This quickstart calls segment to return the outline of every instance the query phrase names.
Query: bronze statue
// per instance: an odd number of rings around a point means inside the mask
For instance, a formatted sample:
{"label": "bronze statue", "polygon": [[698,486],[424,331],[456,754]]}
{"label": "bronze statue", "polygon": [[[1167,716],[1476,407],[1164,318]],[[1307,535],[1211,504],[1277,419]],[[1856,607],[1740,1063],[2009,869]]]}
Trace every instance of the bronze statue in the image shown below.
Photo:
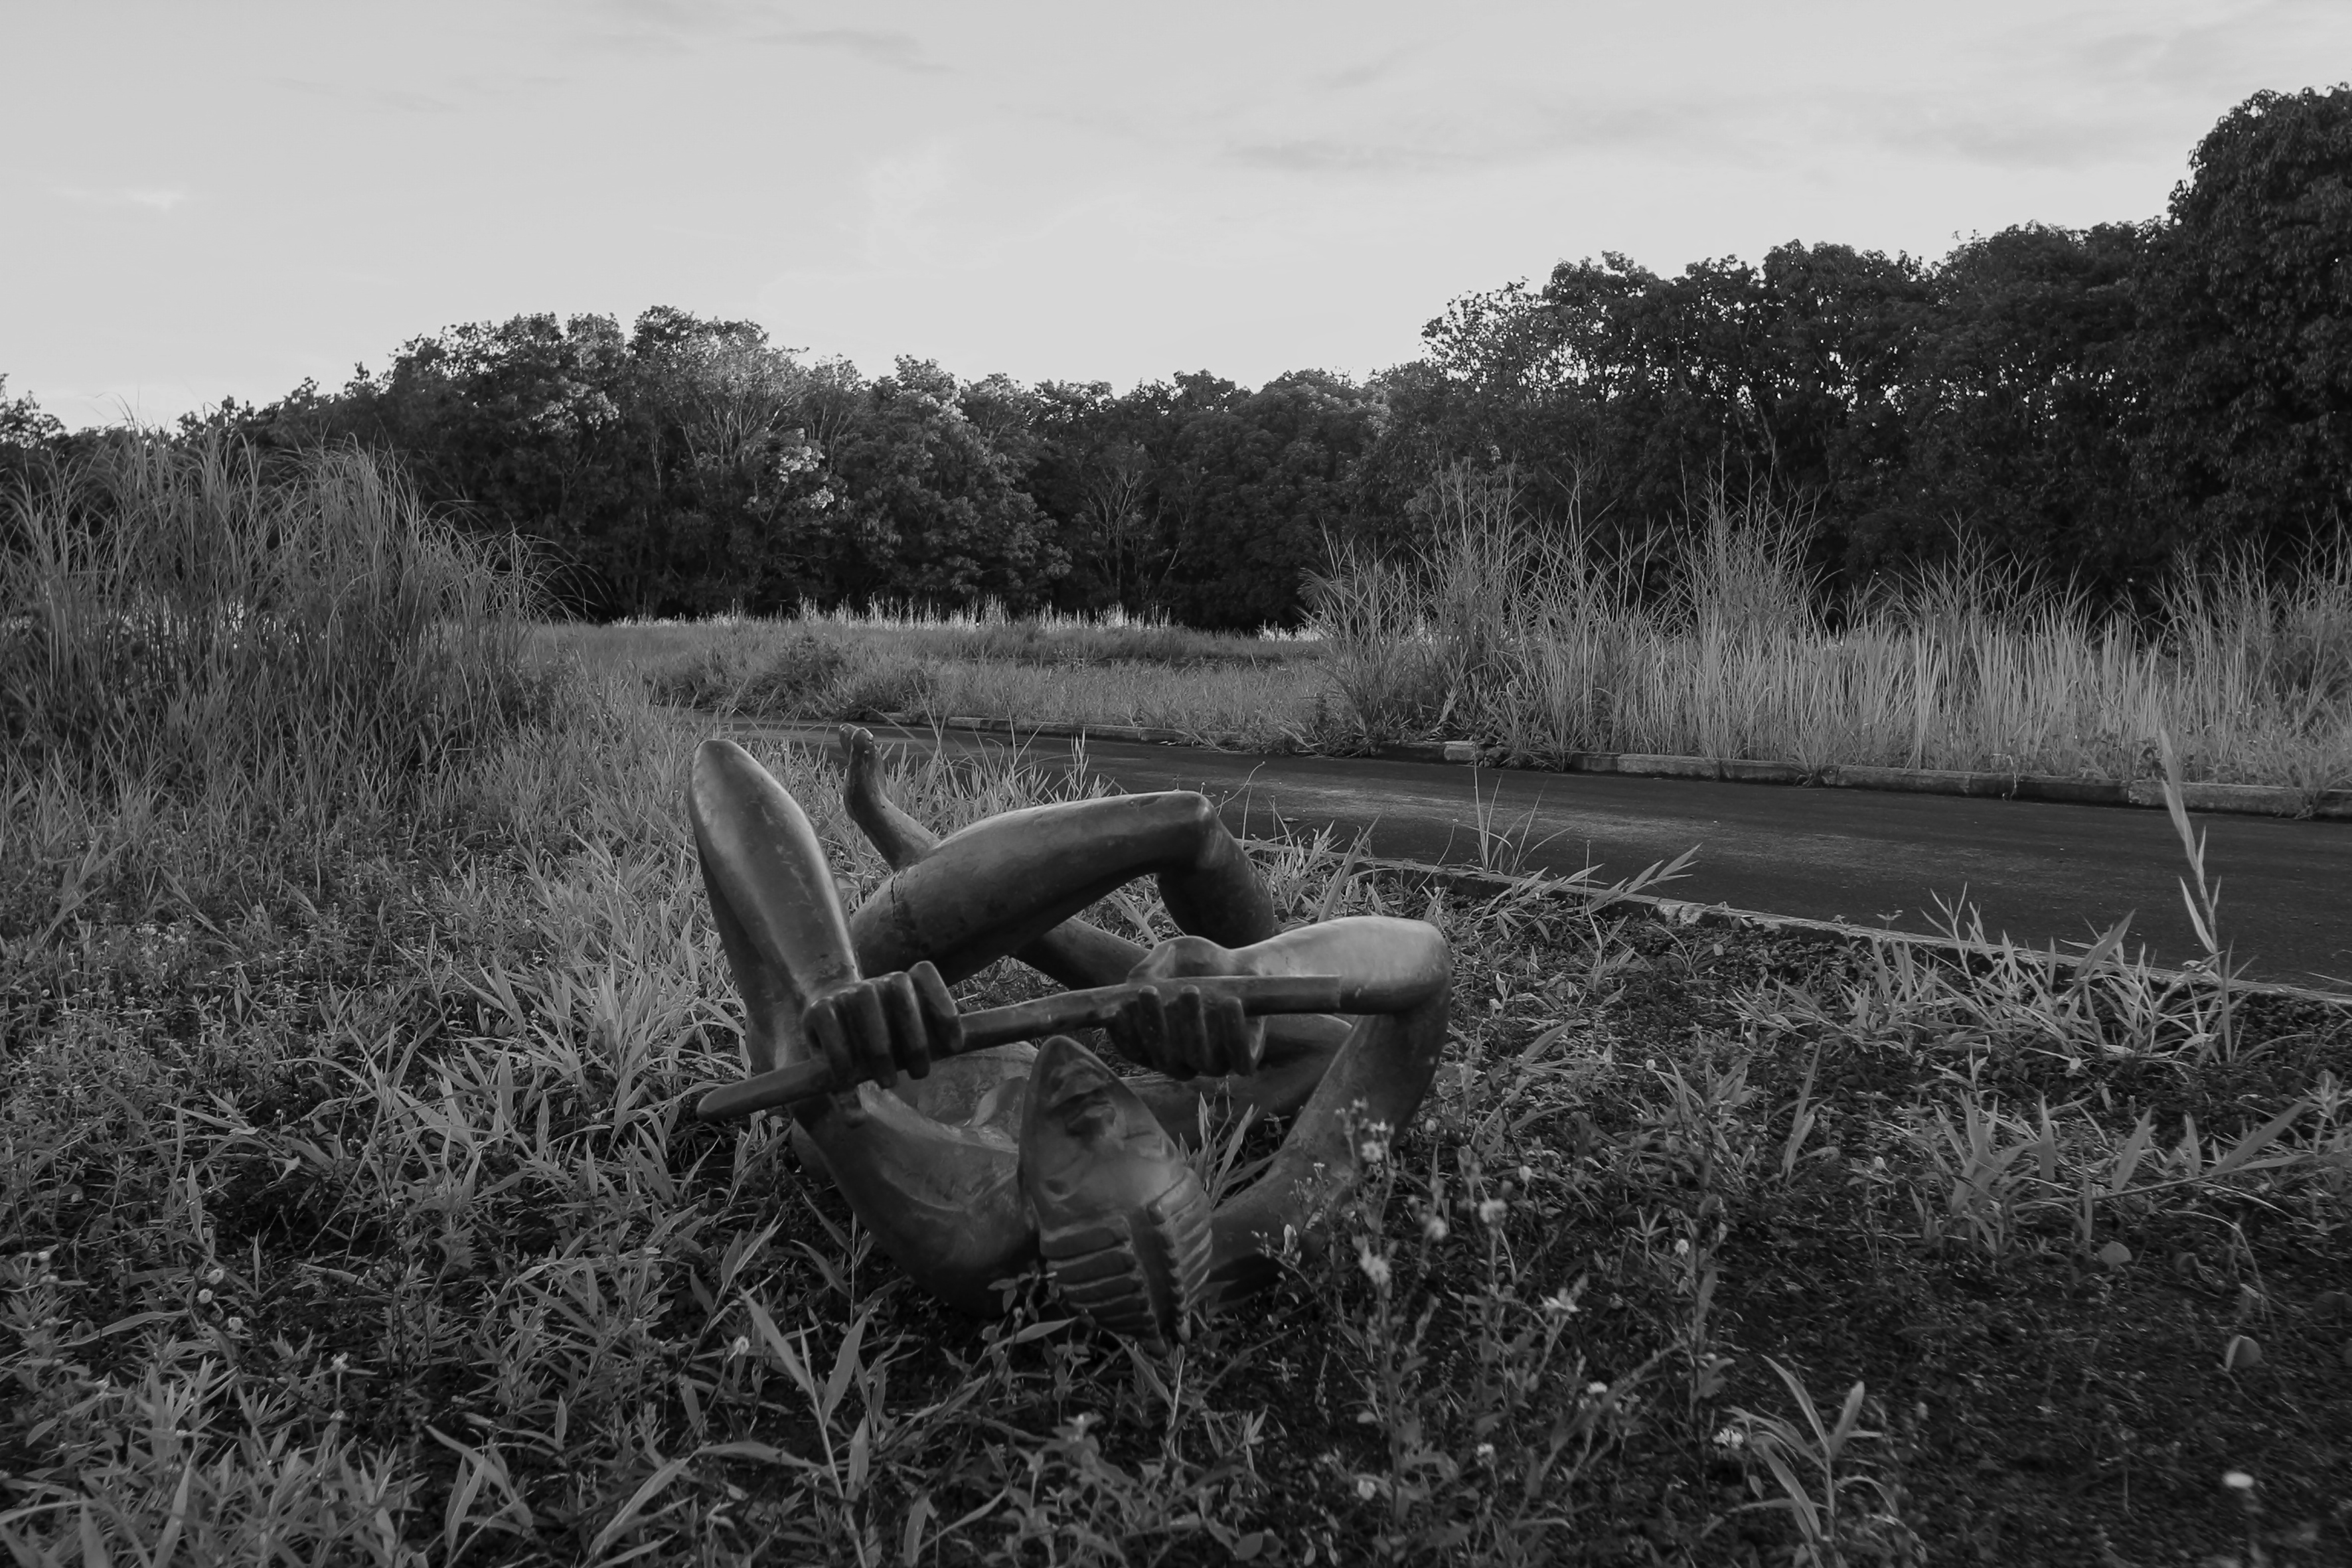
{"label": "bronze statue", "polygon": [[[884,797],[872,735],[845,727],[846,807],[894,874],[848,918],[804,815],[777,781],[732,742],[708,740],[696,755],[688,801],[704,881],[745,1011],[750,1078],[703,1097],[707,1120],[790,1103],[796,1148],[828,1172],[879,1246],[919,1282],[963,1310],[993,1310],[993,1286],[1041,1256],[1065,1296],[1104,1326],[1155,1343],[1181,1331],[1187,1313],[1225,1307],[1265,1285],[1286,1231],[1307,1232],[1356,1178],[1355,1128],[1402,1126],[1424,1097],[1445,1038],[1451,954],[1423,921],[1359,916],[1278,931],[1265,888],[1207,798],[1190,792],[1101,798],[1003,813],[940,840]],[[1183,1150],[1198,1135],[1202,1100],[1296,1119],[1265,1175],[1213,1212]],[[1181,934],[1148,951],[1073,917],[1127,881],[1152,874]],[[1076,990],[960,1017],[946,987],[1008,953]],[[1114,1048],[1150,1072],[1124,1079],[1063,1030],[1102,1025]]]}

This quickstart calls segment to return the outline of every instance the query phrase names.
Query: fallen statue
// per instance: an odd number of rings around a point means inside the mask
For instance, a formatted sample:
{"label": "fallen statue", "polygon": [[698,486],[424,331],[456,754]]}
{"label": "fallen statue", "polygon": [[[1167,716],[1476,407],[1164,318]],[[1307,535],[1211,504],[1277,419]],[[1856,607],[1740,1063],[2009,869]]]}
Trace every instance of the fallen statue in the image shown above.
{"label": "fallen statue", "polygon": [[[743,1004],[750,1076],[704,1095],[698,1113],[714,1121],[789,1105],[802,1157],[825,1169],[881,1248],[918,1282],[967,1311],[996,1310],[995,1285],[1042,1257],[1059,1291],[1101,1326],[1156,1345],[1182,1333],[1190,1313],[1227,1309],[1266,1285],[1286,1231],[1306,1235],[1358,1176],[1360,1129],[1403,1126],[1424,1097],[1445,1038],[1451,957],[1435,928],[1415,920],[1352,916],[1277,931],[1266,889],[1208,799],[1189,792],[1108,797],[1008,811],[940,840],[883,795],[873,736],[845,727],[845,805],[894,874],[848,917],[805,814],[772,775],[732,742],[708,740],[695,756],[688,802],[704,883]],[[1213,1210],[1183,1150],[1199,1136],[1202,1104],[1296,1119],[1264,1175]],[[1182,933],[1148,951],[1073,917],[1129,880],[1150,874]],[[946,988],[1008,953],[1073,989],[1031,1002],[960,1016]],[[1089,1026],[1144,1073],[1124,1079],[1065,1031]]]}

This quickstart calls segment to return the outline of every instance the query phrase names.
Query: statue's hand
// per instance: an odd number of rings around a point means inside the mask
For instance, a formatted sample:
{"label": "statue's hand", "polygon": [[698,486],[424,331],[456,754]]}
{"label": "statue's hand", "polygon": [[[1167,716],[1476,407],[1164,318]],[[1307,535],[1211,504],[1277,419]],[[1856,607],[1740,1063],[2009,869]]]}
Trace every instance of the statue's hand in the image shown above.
{"label": "statue's hand", "polygon": [[814,998],[803,1012],[803,1034],[826,1065],[835,1089],[831,1100],[810,1103],[803,1120],[813,1121],[834,1110],[854,1126],[866,1119],[855,1089],[859,1082],[894,1083],[901,1071],[913,1078],[926,1077],[934,1056],[952,1055],[961,1045],[961,1025],[955,1005],[934,965],[925,961],[908,970],[860,981]]}
{"label": "statue's hand", "polygon": [[1182,984],[1186,978],[1242,975],[1254,973],[1236,953],[1202,937],[1181,935],[1160,944],[1130,971],[1128,981],[1148,983],[1152,988],[1127,1004],[1107,1028],[1113,1046],[1130,1059],[1177,1079],[1255,1071],[1263,1055],[1265,1033],[1262,1022],[1247,1017],[1238,998],[1206,999],[1198,989]]}

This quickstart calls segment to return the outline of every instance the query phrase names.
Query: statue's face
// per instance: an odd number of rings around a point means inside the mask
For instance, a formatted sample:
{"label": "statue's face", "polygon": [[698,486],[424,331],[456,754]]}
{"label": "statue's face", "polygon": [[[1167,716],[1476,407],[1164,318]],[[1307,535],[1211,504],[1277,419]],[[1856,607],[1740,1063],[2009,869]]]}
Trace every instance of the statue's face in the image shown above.
{"label": "statue's face", "polygon": [[1186,1313],[1198,1306],[1205,1282],[1212,1241],[1210,1211],[1205,1193],[1182,1152],[1137,1096],[1092,1054],[1066,1036],[1046,1040],[1035,1060],[1021,1136],[1020,1182],[1037,1219],[1040,1251],[1067,1300],[1106,1328],[1157,1344],[1182,1332]]}
{"label": "statue's face", "polygon": [[1150,1111],[1099,1058],[1066,1036],[1047,1040],[1034,1064],[1022,1143],[1024,1184],[1051,1207],[1076,1212],[1097,1206],[1108,1212],[1167,1186],[1185,1162]]}

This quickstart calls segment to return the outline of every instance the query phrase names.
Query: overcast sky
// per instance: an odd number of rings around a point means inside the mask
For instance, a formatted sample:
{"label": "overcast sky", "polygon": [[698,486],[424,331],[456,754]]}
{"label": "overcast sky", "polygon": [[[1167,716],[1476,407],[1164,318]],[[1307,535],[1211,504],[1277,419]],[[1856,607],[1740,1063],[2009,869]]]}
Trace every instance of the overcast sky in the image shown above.
{"label": "overcast sky", "polygon": [[898,353],[932,357],[960,374],[1134,382],[1202,367],[1249,384],[1306,365],[1364,374],[1415,355],[1420,327],[1453,297],[1611,249],[1662,270],[1800,237],[1940,256],[1955,237],[2032,219],[2071,226],[2155,216],[2210,123],[2254,89],[2328,84],[2352,75],[2352,4],[2345,0],[1788,0],[1572,4],[780,5],[691,0],[384,0],[373,5],[0,0],[0,374],[69,423],[170,416],[229,395],[266,402],[310,375],[331,385],[444,324],[536,311],[635,314],[653,303],[761,321],[776,341],[886,371]]}

